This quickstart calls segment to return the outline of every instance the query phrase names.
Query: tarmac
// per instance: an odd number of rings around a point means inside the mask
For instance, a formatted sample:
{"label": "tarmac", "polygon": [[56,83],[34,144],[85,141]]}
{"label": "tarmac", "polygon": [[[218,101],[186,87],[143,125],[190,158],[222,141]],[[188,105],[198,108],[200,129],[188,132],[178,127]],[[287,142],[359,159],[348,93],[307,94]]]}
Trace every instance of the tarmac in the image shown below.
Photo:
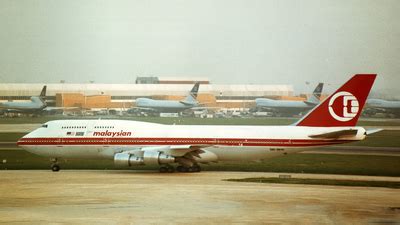
{"label": "tarmac", "polygon": [[[312,149],[305,151],[304,151],[299,154],[325,154],[346,155],[365,155],[386,156],[395,156],[400,157],[400,147],[381,147],[359,146],[345,146],[337,145],[335,146],[327,146],[319,148]],[[1,142],[0,145],[1,147]]]}
{"label": "tarmac", "polygon": [[33,123],[31,124],[0,124],[0,133],[28,133],[40,127],[41,127],[42,124]]}
{"label": "tarmac", "polygon": [[[247,183],[222,181],[231,178],[266,177],[277,177],[278,173],[218,172],[184,173],[163,174],[140,171],[117,171],[63,170],[57,173],[40,170],[0,171],[0,223],[9,224],[164,224],[400,224],[400,189],[332,186]],[[295,178],[309,178],[400,181],[400,177],[388,177],[292,174]]]}

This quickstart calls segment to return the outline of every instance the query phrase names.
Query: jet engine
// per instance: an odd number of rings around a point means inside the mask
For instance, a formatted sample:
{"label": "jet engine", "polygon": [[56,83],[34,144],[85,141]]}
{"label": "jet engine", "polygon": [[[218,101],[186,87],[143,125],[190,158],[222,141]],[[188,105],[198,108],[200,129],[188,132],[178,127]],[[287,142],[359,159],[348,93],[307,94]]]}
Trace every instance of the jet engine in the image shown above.
{"label": "jet engine", "polygon": [[125,166],[144,165],[159,165],[163,164],[174,163],[175,161],[175,157],[168,155],[166,155],[160,152],[156,151],[143,151],[143,155],[142,156],[138,156],[134,154],[126,153],[118,153],[114,155],[114,163],[116,166],[127,167]]}

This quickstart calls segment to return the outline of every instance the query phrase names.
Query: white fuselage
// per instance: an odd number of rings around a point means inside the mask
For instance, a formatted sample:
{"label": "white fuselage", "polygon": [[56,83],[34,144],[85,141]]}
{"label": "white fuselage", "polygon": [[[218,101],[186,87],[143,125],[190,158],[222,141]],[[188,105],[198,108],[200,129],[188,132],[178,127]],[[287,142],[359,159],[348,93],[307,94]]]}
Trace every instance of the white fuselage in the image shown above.
{"label": "white fuselage", "polygon": [[166,125],[142,122],[119,120],[60,120],[47,122],[41,127],[26,135],[18,141],[18,145],[30,152],[47,157],[62,158],[107,158],[112,159],[117,152],[132,151],[151,146],[199,146],[203,149],[213,153],[218,157],[218,161],[245,160],[257,160],[289,153],[302,151],[311,147],[344,143],[365,139],[365,129],[360,127],[351,127],[357,131],[357,135],[348,138],[330,139],[320,139],[312,138],[308,136],[328,132],[333,132],[344,128],[342,127],[310,127],[288,126],[228,126],[206,125]]}

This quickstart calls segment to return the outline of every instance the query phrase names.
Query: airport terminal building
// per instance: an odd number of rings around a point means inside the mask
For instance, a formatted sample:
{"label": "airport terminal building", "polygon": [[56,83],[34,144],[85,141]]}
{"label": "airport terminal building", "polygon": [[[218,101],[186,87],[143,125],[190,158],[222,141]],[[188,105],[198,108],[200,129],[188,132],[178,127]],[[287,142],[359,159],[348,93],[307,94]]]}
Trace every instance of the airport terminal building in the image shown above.
{"label": "airport terminal building", "polygon": [[[135,99],[141,97],[145,97],[157,99],[182,99],[191,89],[195,81],[186,79],[186,83],[181,80],[179,82],[165,81],[161,83],[110,84],[90,83],[9,83],[0,83],[0,101],[18,101],[29,100],[30,96],[38,96],[43,86],[47,84],[47,92],[46,94],[49,105],[64,107],[101,108],[128,108],[135,105]],[[256,85],[252,84],[244,85],[234,85],[212,84],[206,80],[202,80],[199,90],[198,97],[199,102],[211,106],[218,106],[230,108],[241,108],[247,104],[251,104],[255,98],[270,96],[293,96],[293,89],[292,85]]]}

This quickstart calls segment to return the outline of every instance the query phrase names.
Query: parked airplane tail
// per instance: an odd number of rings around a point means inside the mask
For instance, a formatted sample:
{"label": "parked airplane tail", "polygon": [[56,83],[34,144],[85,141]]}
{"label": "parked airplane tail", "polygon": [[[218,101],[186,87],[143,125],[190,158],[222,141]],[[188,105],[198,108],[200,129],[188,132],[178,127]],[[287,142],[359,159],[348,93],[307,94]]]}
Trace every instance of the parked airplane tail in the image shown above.
{"label": "parked airplane tail", "polygon": [[196,82],[192,89],[191,88],[190,94],[195,98],[197,98],[197,94],[199,89],[200,82]]}
{"label": "parked airplane tail", "polygon": [[323,85],[323,83],[319,83],[315,89],[314,88],[313,95],[315,96],[319,98],[320,98],[323,88],[324,83]]}
{"label": "parked airplane tail", "polygon": [[196,82],[192,89],[191,90],[188,96],[182,101],[181,102],[185,104],[196,104],[197,102],[196,97],[197,99],[197,95],[199,88],[200,82]]}
{"label": "parked airplane tail", "polygon": [[46,95],[46,91],[47,87],[45,84],[45,87],[44,85],[40,94],[40,97],[45,97]]}
{"label": "parked airplane tail", "polygon": [[313,105],[319,104],[320,103],[320,99],[324,83],[323,85],[323,83],[319,83],[315,89],[314,90],[312,94],[305,102],[305,103]]}
{"label": "parked airplane tail", "polygon": [[349,126],[355,126],[357,122],[372,86],[376,77],[376,74],[356,74],[340,88],[312,110],[294,125],[299,126],[329,127]]}

